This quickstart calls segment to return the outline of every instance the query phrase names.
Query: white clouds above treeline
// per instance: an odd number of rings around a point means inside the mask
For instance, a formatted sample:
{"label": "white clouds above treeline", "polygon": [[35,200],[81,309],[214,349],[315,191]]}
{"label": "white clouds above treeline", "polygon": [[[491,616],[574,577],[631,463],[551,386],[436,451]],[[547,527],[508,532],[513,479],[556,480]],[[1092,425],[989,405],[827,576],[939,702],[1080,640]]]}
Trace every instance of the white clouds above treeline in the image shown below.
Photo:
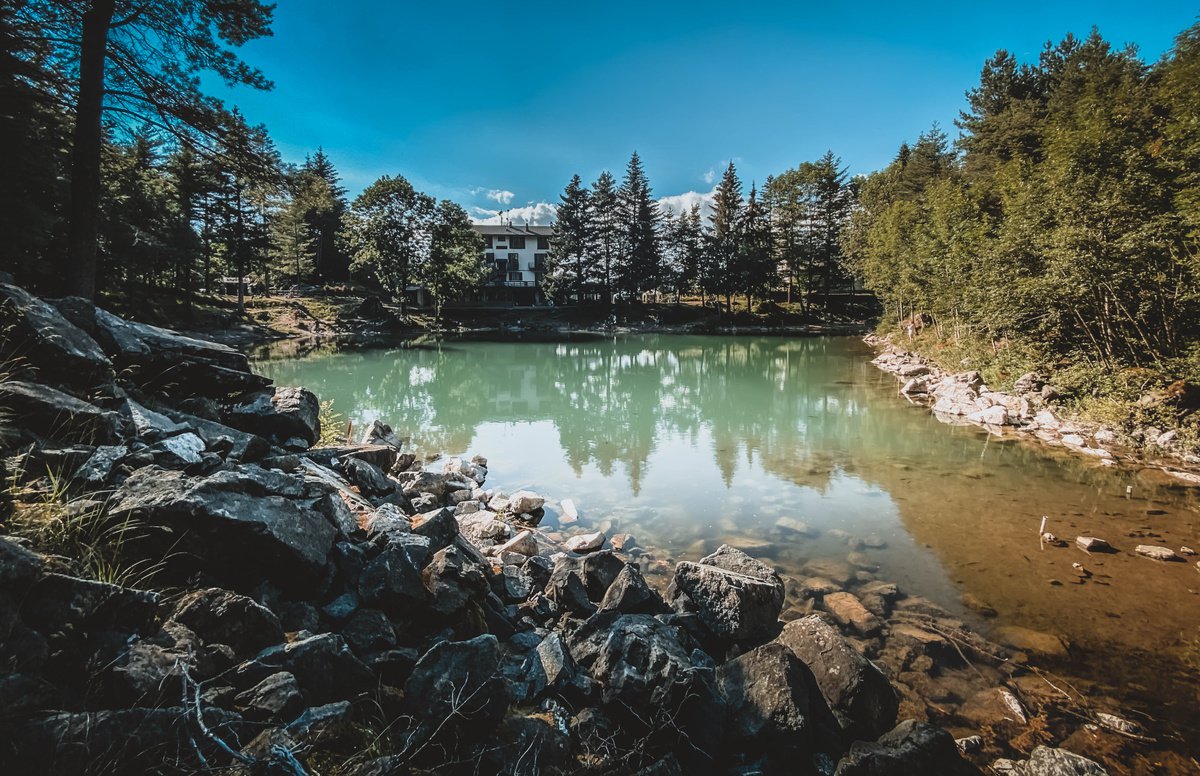
{"label": "white clouds above treeline", "polygon": [[[470,208],[472,220],[479,224],[499,224],[503,213],[504,220],[519,225],[549,225],[554,222],[557,212],[557,203],[533,202],[526,205],[504,209],[493,209],[476,206]],[[664,196],[658,199],[659,207],[675,216],[688,211],[695,205],[699,204],[702,217],[707,217],[712,213],[714,190],[706,192],[689,191],[680,194]],[[493,191],[488,191],[487,197],[503,204],[510,202],[513,196],[512,192],[498,191],[496,193],[507,195],[507,199],[501,199],[493,195]]]}

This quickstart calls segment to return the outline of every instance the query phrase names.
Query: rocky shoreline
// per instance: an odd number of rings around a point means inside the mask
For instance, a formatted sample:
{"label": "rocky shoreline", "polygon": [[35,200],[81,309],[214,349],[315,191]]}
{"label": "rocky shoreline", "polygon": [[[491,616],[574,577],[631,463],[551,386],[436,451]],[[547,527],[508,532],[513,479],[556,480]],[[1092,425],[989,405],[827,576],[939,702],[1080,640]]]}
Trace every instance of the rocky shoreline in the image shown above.
{"label": "rocky shoreline", "polygon": [[[318,398],[304,388],[271,386],[232,348],[124,320],[76,299],[44,301],[0,283],[6,380],[0,381],[4,458],[12,462],[15,502],[0,506],[0,771],[25,774],[144,773],[344,774],[471,773],[542,774],[971,774],[981,766],[1024,776],[1106,773],[1094,761],[1045,744],[1103,742],[1111,753],[1145,739],[1135,722],[1062,701],[1028,657],[1057,649],[1034,633],[1014,634],[1008,647],[987,641],[938,606],[874,576],[863,539],[846,535],[847,560],[812,560],[803,579],[784,579],[771,565],[730,546],[669,568],[666,588],[648,582],[648,555],[629,535],[610,535],[568,501],[487,488],[487,459],[418,460],[381,420],[368,426],[357,443],[323,444]],[[975,731],[957,740],[936,722]]]}
{"label": "rocky shoreline", "polygon": [[[899,393],[910,401],[928,405],[935,417],[945,423],[978,425],[997,435],[1018,434],[1092,458],[1104,465],[1151,462],[1168,475],[1183,483],[1200,486],[1200,457],[1178,448],[1176,431],[1150,427],[1136,429],[1128,438],[1104,425],[1066,417],[1064,412],[1053,403],[1056,392],[1043,375],[1028,373],[1018,378],[1011,393],[991,390],[977,371],[947,372],[932,361],[891,342],[890,338],[871,334],[863,341],[880,352],[870,363],[896,376],[900,384]],[[1157,464],[1157,460],[1172,460],[1175,465]]]}

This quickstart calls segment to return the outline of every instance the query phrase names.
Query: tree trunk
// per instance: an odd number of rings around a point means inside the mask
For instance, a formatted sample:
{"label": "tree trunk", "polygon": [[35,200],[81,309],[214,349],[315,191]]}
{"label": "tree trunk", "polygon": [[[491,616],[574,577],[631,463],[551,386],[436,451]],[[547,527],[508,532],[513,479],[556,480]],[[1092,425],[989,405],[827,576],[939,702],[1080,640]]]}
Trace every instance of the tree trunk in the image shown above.
{"label": "tree trunk", "polygon": [[102,139],[102,124],[107,35],[115,10],[115,0],[95,0],[83,16],[79,69],[79,89],[72,143],[70,187],[67,215],[68,225],[67,246],[59,281],[67,294],[95,299],[97,262],[97,240],[101,183],[100,174]]}

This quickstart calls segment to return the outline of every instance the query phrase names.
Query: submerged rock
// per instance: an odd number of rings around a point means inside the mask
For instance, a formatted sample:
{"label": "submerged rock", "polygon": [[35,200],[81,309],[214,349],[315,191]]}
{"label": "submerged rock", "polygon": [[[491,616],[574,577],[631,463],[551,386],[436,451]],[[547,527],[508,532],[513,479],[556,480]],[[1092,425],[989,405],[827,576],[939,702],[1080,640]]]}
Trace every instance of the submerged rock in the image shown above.
{"label": "submerged rock", "polygon": [[789,649],[812,670],[817,685],[844,732],[850,739],[873,740],[895,726],[899,699],[888,680],[880,670],[850,645],[835,628],[816,614],[786,624],[776,641]]}
{"label": "submerged rock", "polygon": [[941,776],[977,776],[978,770],[962,758],[955,741],[948,732],[928,723],[907,719],[874,742],[855,742],[837,767],[836,776],[913,776],[917,774],[937,774]]}

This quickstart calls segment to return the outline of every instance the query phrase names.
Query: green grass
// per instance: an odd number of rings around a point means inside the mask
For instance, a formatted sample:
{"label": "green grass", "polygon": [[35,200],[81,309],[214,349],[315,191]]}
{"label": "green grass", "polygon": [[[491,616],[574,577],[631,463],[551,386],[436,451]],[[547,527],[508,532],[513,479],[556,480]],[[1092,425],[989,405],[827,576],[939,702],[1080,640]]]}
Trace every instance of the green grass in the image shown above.
{"label": "green grass", "polygon": [[130,517],[115,519],[106,516],[103,502],[78,499],[71,495],[66,477],[59,473],[50,473],[31,485],[19,486],[16,474],[10,474],[8,487],[13,499],[12,512],[5,524],[6,531],[12,535],[27,540],[35,551],[60,558],[72,573],[81,577],[125,587],[147,587],[163,568],[166,559],[137,558],[130,545],[145,534],[145,524]]}

